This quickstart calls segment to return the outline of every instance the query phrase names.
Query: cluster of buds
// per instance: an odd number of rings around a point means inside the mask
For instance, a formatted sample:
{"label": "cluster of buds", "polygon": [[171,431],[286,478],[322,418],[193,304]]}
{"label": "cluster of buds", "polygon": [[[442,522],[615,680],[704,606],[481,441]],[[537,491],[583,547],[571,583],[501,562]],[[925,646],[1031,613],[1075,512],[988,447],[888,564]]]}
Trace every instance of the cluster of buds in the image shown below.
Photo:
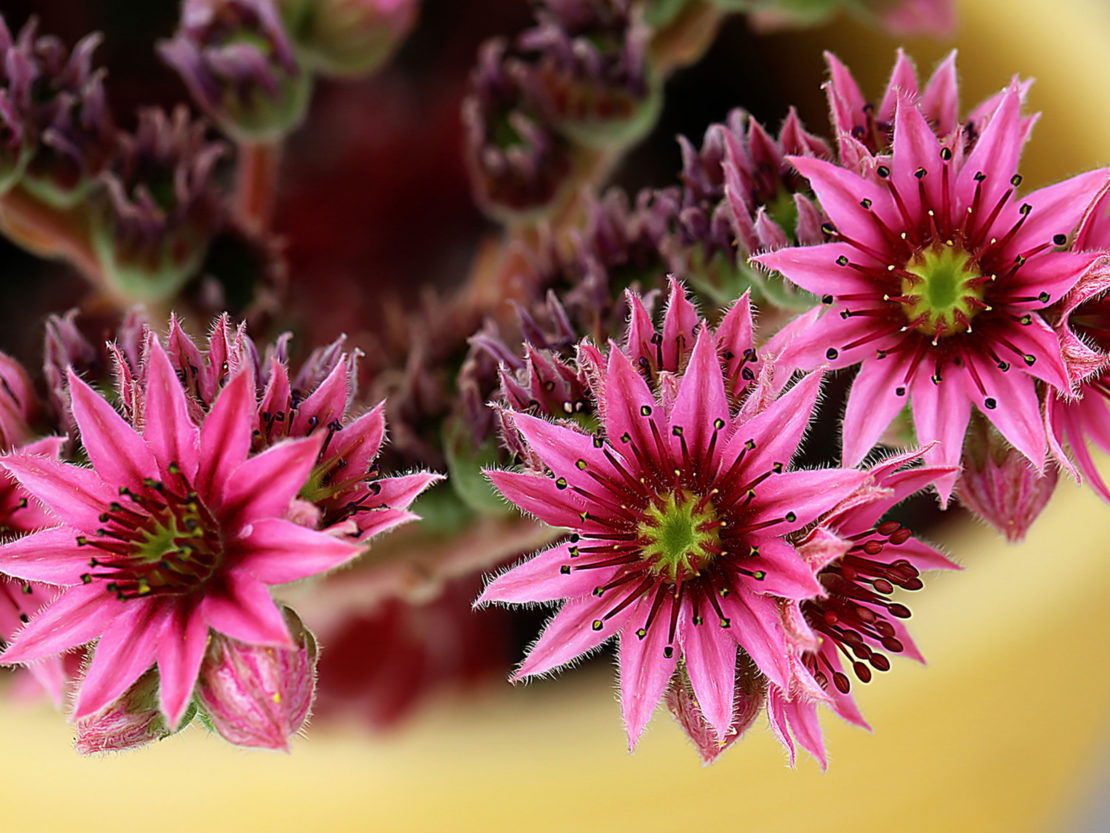
{"label": "cluster of buds", "polygon": [[194,0],[183,0],[180,28],[173,38],[160,46],[163,58],[180,73],[195,101],[231,136],[242,142],[274,142],[296,128],[305,116],[316,72],[344,76],[366,75],[380,66],[415,23],[418,0]]}
{"label": "cluster of buds", "polygon": [[60,209],[71,209],[88,195],[97,176],[115,152],[116,130],[104,95],[103,70],[92,67],[93,54],[101,39],[96,33],[86,36],[70,51],[54,36],[37,36],[35,20],[28,22],[14,39],[4,21],[0,21],[0,191],[19,185],[48,205]]}
{"label": "cluster of buds", "polygon": [[466,154],[476,200],[489,214],[504,219],[518,219],[547,210],[572,191],[576,168],[582,164],[583,150],[598,147],[624,148],[640,139],[655,124],[661,105],[661,78],[652,61],[649,46],[653,31],[644,20],[642,5],[627,0],[546,0],[536,11],[537,24],[510,43],[498,40],[484,44],[471,79],[471,92],[462,107],[467,130]]}

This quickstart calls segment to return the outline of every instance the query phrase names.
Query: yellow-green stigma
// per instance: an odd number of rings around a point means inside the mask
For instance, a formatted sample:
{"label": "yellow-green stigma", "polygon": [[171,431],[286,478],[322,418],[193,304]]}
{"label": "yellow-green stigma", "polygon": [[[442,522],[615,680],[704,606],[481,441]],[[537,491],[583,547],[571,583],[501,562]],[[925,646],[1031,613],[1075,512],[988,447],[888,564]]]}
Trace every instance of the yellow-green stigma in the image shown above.
{"label": "yellow-green stigma", "polygon": [[984,308],[982,287],[985,282],[978,265],[962,247],[947,242],[935,245],[916,254],[906,266],[901,288],[906,314],[911,326],[935,338],[971,331],[971,321],[978,312]]}
{"label": "yellow-green stigma", "polygon": [[676,581],[695,575],[720,552],[720,522],[712,503],[707,499],[683,490],[662,495],[644,510],[644,518],[637,527],[641,557],[654,574]]}

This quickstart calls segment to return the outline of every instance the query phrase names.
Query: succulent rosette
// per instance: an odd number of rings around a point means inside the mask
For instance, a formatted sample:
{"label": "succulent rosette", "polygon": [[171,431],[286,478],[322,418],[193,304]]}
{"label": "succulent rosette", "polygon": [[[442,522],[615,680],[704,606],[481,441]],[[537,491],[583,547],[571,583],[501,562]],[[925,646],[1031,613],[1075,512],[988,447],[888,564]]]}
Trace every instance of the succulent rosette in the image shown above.
{"label": "succulent rosette", "polygon": [[268,587],[318,574],[347,562],[361,551],[357,543],[308,528],[287,519],[292,502],[310,474],[323,444],[323,435],[285,441],[252,456],[251,435],[257,413],[253,374],[245,367],[229,378],[200,422],[192,418],[186,393],[161,343],[150,338],[139,431],[75,374],[69,373],[71,406],[91,468],[21,452],[6,455],[2,463],[21,486],[46,506],[56,525],[0,546],[0,572],[19,579],[60,586],[59,597],[40,611],[16,634],[0,659],[7,664],[24,664],[95,643],[73,707],[75,720],[95,714],[113,702],[154,665],[159,672],[159,709],[171,730],[178,727],[189,706],[211,631],[254,645],[294,648],[285,620]]}
{"label": "succulent rosette", "polygon": [[820,387],[820,373],[803,378],[780,398],[753,412],[735,407],[729,393],[752,350],[746,297],[731,310],[715,333],[695,317],[684,322],[685,304],[671,304],[660,334],[633,314],[627,352],[611,343],[607,355],[585,342],[579,346],[578,362],[585,367],[601,424],[596,434],[521,413],[512,414],[512,423],[547,471],[490,471],[487,476],[509,501],[552,526],[568,529],[569,537],[490,581],[477,603],[564,602],[513,677],[517,680],[553,671],[619,634],[621,702],[631,747],[681,666],[702,712],[720,741],[729,733],[736,699],[737,656],[741,650],[774,685],[790,685],[789,647],[779,619],[783,602],[815,597],[822,591],[810,568],[787,537],[828,512],[865,482],[867,473],[842,469],[792,471],[788,469],[808,424]]}
{"label": "succulent rosette", "polygon": [[[784,362],[801,368],[860,366],[848,399],[843,431],[845,463],[859,463],[898,414],[910,407],[919,443],[940,442],[925,454],[930,465],[956,466],[973,406],[981,411],[1009,443],[1041,470],[1047,445],[1036,384],[1067,390],[1070,383],[1057,339],[1044,313],[1102,260],[1103,255],[1065,250],[1081,219],[1110,180],[1107,170],[1094,170],[1019,198],[1017,164],[1029,127],[1021,115],[1022,89],[1015,83],[1004,91],[976,142],[965,156],[965,135],[959,128],[941,140],[914,99],[903,95],[895,105],[892,154],[889,163],[878,159],[871,176],[820,160],[791,156],[790,161],[808,180],[830,222],[824,227],[831,241],[819,245],[782,249],[752,258],[820,298],[823,304],[795,320],[774,338]],[[943,500],[948,498],[956,478],[952,472],[938,481]]]}

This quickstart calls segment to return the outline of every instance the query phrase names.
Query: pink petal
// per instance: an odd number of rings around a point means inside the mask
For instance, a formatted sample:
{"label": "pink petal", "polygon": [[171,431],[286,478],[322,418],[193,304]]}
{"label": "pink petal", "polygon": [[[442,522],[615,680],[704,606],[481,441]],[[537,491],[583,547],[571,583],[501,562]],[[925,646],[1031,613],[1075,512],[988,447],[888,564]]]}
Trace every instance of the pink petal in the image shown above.
{"label": "pink petal", "polygon": [[384,401],[357,418],[334,434],[325,454],[326,459],[341,458],[346,462],[345,473],[352,479],[361,477],[369,470],[381,447],[385,432]]}
{"label": "pink petal", "polygon": [[118,493],[107,485],[95,471],[33,454],[17,452],[0,458],[1,462],[28,492],[44,504],[54,516],[88,534],[93,534],[102,524],[98,518],[110,503],[118,498]]}
{"label": "pink petal", "polygon": [[149,448],[135,431],[114,408],[85,383],[70,369],[68,373],[72,412],[81,433],[81,439],[94,468],[105,481],[121,486],[140,487],[144,479],[157,472],[158,466]]}
{"label": "pink petal", "polygon": [[831,116],[838,141],[850,136],[853,128],[864,116],[867,103],[849,70],[830,51],[823,54],[830,71],[831,79],[825,86],[831,112]]}
{"label": "pink petal", "polygon": [[[902,197],[910,217],[921,217],[925,208],[922,204],[922,190],[928,205],[936,206],[942,203],[942,183],[940,151],[940,142],[919,108],[909,97],[902,97],[899,101],[895,117],[891,171],[892,183]],[[917,174],[922,168],[927,172],[920,180]]]}
{"label": "pink petal", "polygon": [[644,380],[621,351],[611,345],[604,387],[599,396],[599,405],[607,439],[622,453],[626,444],[631,443],[650,459],[658,463],[658,456],[650,427],[654,412],[658,404]]}
{"label": "pink petal", "polygon": [[[621,475],[594,443],[594,437],[576,430],[549,422],[527,414],[514,412],[512,416],[514,425],[540,459],[558,477],[564,478],[569,484],[595,492],[600,488],[604,492],[612,491],[594,480],[594,475],[598,475],[616,484],[622,484]],[[619,444],[615,437],[610,437],[610,446]],[[621,453],[617,450],[616,459],[623,463]]]}
{"label": "pink petal", "polygon": [[921,95],[921,108],[926,117],[936,125],[936,131],[939,136],[948,136],[956,127],[959,115],[958,92],[958,84],[956,70],[956,51],[952,50],[934,72]]}
{"label": "pink petal", "polygon": [[[913,64],[906,55],[903,49],[899,48],[896,52],[896,60],[882,100],[879,105],[877,115],[879,121],[889,123],[895,120],[897,103],[901,100],[907,102],[916,109],[919,95],[916,72]],[[897,127],[894,134],[897,135]]]}
{"label": "pink petal", "polygon": [[838,259],[847,258],[850,263],[872,266],[876,265],[877,261],[849,245],[840,241],[810,246],[780,249],[751,257],[752,261],[772,270],[779,272],[794,284],[819,297],[859,293],[872,293],[881,298],[874,284],[846,265],[840,265]]}
{"label": "pink petal", "polygon": [[652,603],[646,597],[633,606],[629,626],[624,628],[620,636],[619,658],[621,705],[631,751],[652,715],[676,668],[679,652],[678,648],[668,640],[668,628],[673,600],[669,593],[657,613],[652,627],[647,629],[644,638],[640,639],[633,626],[638,622],[647,620]]}
{"label": "pink petal", "polygon": [[[963,381],[953,368],[940,385],[934,383],[928,373],[918,373],[912,383],[912,408],[917,437],[922,444],[938,441],[937,445],[926,452],[925,459],[929,465],[957,468],[970,415],[970,402],[964,389]],[[937,479],[936,483],[942,504],[946,505],[955,484],[957,474],[953,473]]]}
{"label": "pink petal", "polygon": [[[1012,372],[1002,372],[991,362],[984,362],[977,355],[967,356],[968,362],[977,370],[986,392],[980,409],[1010,443],[1029,459],[1039,471],[1043,471],[1046,449],[1046,435],[1035,384],[1029,376]],[[995,407],[989,407],[993,400]]]}
{"label": "pink petal", "polygon": [[[357,524],[357,541],[365,542],[374,537],[411,521],[420,520],[420,516],[410,511],[390,508],[379,508],[370,512],[357,514],[354,519]],[[342,521],[336,526],[345,526],[348,522]]]}
{"label": "pink petal", "polygon": [[237,569],[248,572],[266,585],[283,584],[327,572],[340,566],[356,557],[363,550],[360,545],[281,519],[271,517],[256,521],[249,525],[247,535],[232,542],[233,552],[238,555]]}
{"label": "pink petal", "polygon": [[782,691],[778,687],[772,686],[767,691],[766,706],[769,725],[776,736],[788,752],[790,766],[794,767],[796,760],[796,750],[794,741],[789,729],[785,713],[786,699]]}
{"label": "pink petal", "polygon": [[297,410],[293,423],[292,434],[300,436],[308,435],[316,430],[326,430],[327,425],[334,421],[340,421],[346,409],[348,392],[347,373],[347,366],[345,362],[339,362],[319,386],[304,401]]}
{"label": "pink petal", "polygon": [[1000,214],[994,225],[994,235],[1000,238],[1021,218],[1019,211],[1021,203],[1028,203],[1032,208],[1020,229],[1007,245],[1007,253],[1020,254],[1044,243],[1050,243],[1055,235],[1062,234],[1068,237],[1075,230],[1090,206],[1104,194],[1110,181],[1110,169],[1103,168],[1089,171],[1037,190],[1012,203]]}
{"label": "pink petal", "polygon": [[150,338],[148,348],[146,398],[144,416],[143,437],[157,459],[162,478],[169,481],[173,476],[169,470],[169,463],[176,463],[188,482],[194,481],[199,461],[199,430],[190,418],[188,404],[185,393],[165,351],[157,338]]}
{"label": "pink petal", "polygon": [[663,339],[662,348],[664,369],[672,370],[677,369],[681,357],[686,355],[690,350],[694,332],[699,322],[696,310],[687,298],[685,291],[680,283],[672,277],[668,279],[670,286],[668,302],[663,324]]}
{"label": "pink petal", "polygon": [[816,705],[811,702],[804,702],[799,700],[785,702],[783,710],[791,731],[793,735],[801,746],[817,759],[823,769],[827,769],[827,757],[817,713]]}
{"label": "pink petal", "polygon": [[379,501],[392,508],[406,508],[422,493],[432,485],[446,479],[443,475],[427,472],[416,472],[412,474],[383,478],[374,482],[376,487],[375,493]]}
{"label": "pink petal", "polygon": [[293,499],[305,484],[316,462],[323,439],[322,435],[299,439],[285,440],[243,462],[230,477],[230,481],[223,488],[224,499],[217,509],[222,519],[233,519],[242,525],[259,519],[280,517],[284,515]]}
{"label": "pink petal", "polygon": [[[955,193],[961,211],[965,211],[972,203],[977,186],[982,189],[979,204],[980,210],[989,212],[1010,186],[1010,179],[1016,171],[1024,142],[1023,128],[1020,118],[1021,94],[1017,86],[1011,85],[1004,93],[998,108],[991,117],[967,159],[957,175]],[[986,177],[980,183],[973,178],[980,172]]]}
{"label": "pink petal", "polygon": [[[623,628],[630,619],[634,605],[629,605],[608,619],[603,618],[615,607],[614,600],[608,594],[603,597],[591,596],[568,601],[556,615],[550,619],[538,641],[531,647],[527,656],[511,679],[515,680],[548,672],[598,647]],[[597,630],[592,625],[599,620],[602,624]]]}
{"label": "pink petal", "polygon": [[717,477],[723,477],[741,454],[746,455],[738,471],[759,474],[770,469],[774,463],[788,464],[796,453],[813,413],[822,380],[820,373],[814,373],[798,381],[789,391],[763,411],[739,426],[721,452],[721,460]]}
{"label": "pink petal", "polygon": [[[809,182],[822,207],[838,231],[850,238],[881,253],[889,250],[889,244],[876,217],[889,227],[898,227],[902,221],[889,191],[885,188],[833,163],[811,158],[791,156],[787,158]],[[860,204],[870,200],[866,209]]]}
{"label": "pink petal", "polygon": [[[579,570],[573,569],[581,557],[570,555],[578,550],[576,543],[568,541],[552,547],[524,560],[510,569],[501,573],[487,585],[474,605],[481,605],[492,602],[513,603],[543,602],[580,597],[591,594],[595,588],[603,586],[615,576],[620,567]],[[563,568],[567,568],[570,572],[563,572]]]}
{"label": "pink petal", "polygon": [[291,648],[295,647],[282,614],[274,602],[267,587],[259,579],[241,570],[235,570],[228,576],[223,593],[214,590],[201,601],[202,615],[208,626],[244,643]]}
{"label": "pink petal", "polygon": [[630,314],[626,337],[626,352],[636,364],[641,357],[651,362],[655,354],[650,340],[656,334],[651,318],[638,294],[630,290],[625,290],[625,298],[630,310]]}
{"label": "pink petal", "polygon": [[[1064,296],[1086,274],[1097,264],[1104,255],[1078,252],[1049,252],[1030,258],[1005,279],[1006,297],[1029,297],[1035,299],[1042,292],[1048,292],[1050,303],[1054,303]],[[1038,299],[1031,302],[1039,306],[1046,303]]]}
{"label": "pink petal", "polygon": [[743,523],[752,526],[771,521],[780,521],[772,527],[774,535],[782,535],[807,525],[848,497],[871,478],[868,472],[849,469],[822,469],[818,470],[789,471],[774,475],[755,488],[756,496],[749,515],[744,518]]}
{"label": "pink petal", "polygon": [[912,379],[911,356],[907,350],[881,358],[871,358],[863,362],[850,390],[843,426],[843,457],[845,465],[856,466],[878,441],[892,420],[908,405]]}
{"label": "pink petal", "polygon": [[275,428],[277,429],[277,439],[288,435],[294,418],[288,373],[284,365],[272,356],[270,362],[270,377],[259,406],[260,428],[267,442],[273,441]]}
{"label": "pink petal", "polygon": [[235,375],[219,393],[201,428],[200,435],[200,460],[196,485],[201,495],[220,498],[233,473],[246,460],[250,449],[252,425],[255,412],[254,386],[252,376],[247,370]]}
{"label": "pink petal", "polygon": [[687,605],[684,611],[681,631],[683,654],[687,670],[698,705],[705,718],[716,732],[718,741],[723,742],[728,734],[733,716],[735,701],[737,645],[735,640],[713,623],[711,618],[702,620],[701,624],[694,624],[691,607]]}
{"label": "pink petal", "polygon": [[684,461],[686,448],[694,467],[711,466],[713,461],[706,459],[711,437],[724,429],[729,420],[729,406],[719,361],[712,337],[705,328],[699,334],[687,367],[683,375],[670,417],[671,429],[666,433],[675,459]]}
{"label": "pink petal", "polygon": [[[727,631],[749,655],[763,673],[776,685],[787,687],[791,674],[786,644],[777,602],[769,598],[742,591],[729,593],[718,600],[728,620]],[[718,626],[707,612],[704,619],[709,626]]]}
{"label": "pink petal", "polygon": [[166,618],[157,651],[157,660],[160,679],[160,706],[169,726],[176,729],[189,704],[207,646],[208,628],[199,604],[191,605],[179,602]]}
{"label": "pink petal", "polygon": [[126,691],[155,661],[156,647],[167,615],[159,603],[152,600],[131,600],[107,627],[97,643],[91,662],[80,685],[73,717],[79,719],[102,709]]}
{"label": "pink petal", "polygon": [[898,558],[905,558],[913,566],[919,570],[952,569],[962,569],[959,565],[949,559],[935,548],[916,538],[912,537],[892,551],[892,555]]}
{"label": "pink petal", "polygon": [[499,491],[510,501],[522,510],[533,515],[549,525],[559,527],[576,527],[582,524],[581,513],[591,508],[583,499],[569,490],[560,490],[552,479],[538,475],[492,470],[485,470],[485,474]]}
{"label": "pink petal", "polygon": [[[1030,313],[1028,326],[1014,323],[1003,330],[999,327],[999,334],[1023,354],[1018,355],[1000,341],[992,346],[999,356],[1012,364],[1011,374],[1014,370],[1026,373],[1049,384],[1063,392],[1070,390],[1067,368],[1061,355],[1060,344],[1055,332],[1038,313]],[[981,333],[979,337],[989,339],[994,330]]]}
{"label": "pink petal", "polygon": [[765,576],[758,580],[741,575],[738,580],[752,592],[795,600],[807,599],[822,595],[824,591],[814,575],[814,569],[804,560],[793,546],[780,538],[765,538],[753,537],[750,542],[758,554],[739,560],[738,565],[751,572],[764,572]]}
{"label": "pink petal", "polygon": [[89,571],[89,547],[77,544],[77,534],[72,527],[64,526],[44,530],[13,540],[0,548],[0,572],[17,578],[59,585],[81,585],[81,575]]}
{"label": "pink petal", "polygon": [[124,611],[126,603],[118,600],[98,581],[90,585],[80,585],[66,589],[57,600],[42,609],[12,640],[8,648],[0,657],[0,662],[7,664],[24,663],[66,652],[95,639]]}

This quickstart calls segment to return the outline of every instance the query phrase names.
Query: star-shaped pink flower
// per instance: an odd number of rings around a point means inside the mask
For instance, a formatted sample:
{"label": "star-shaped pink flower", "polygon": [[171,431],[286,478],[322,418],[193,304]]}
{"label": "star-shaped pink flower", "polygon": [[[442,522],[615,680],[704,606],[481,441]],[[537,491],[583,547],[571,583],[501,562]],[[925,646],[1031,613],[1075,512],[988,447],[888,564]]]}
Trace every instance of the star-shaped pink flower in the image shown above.
{"label": "star-shaped pink flower", "polygon": [[284,517],[316,462],[322,436],[281,442],[253,457],[249,452],[256,411],[253,375],[247,367],[229,378],[199,425],[191,419],[186,394],[163,348],[151,338],[140,433],[106,401],[71,372],[69,378],[72,408],[91,469],[16,451],[2,462],[28,492],[43,502],[60,524],[0,546],[0,573],[61,586],[62,594],[21,629],[0,659],[11,665],[53,656],[96,641],[75,705],[74,719],[94,713],[114,700],[154,664],[160,674],[160,706],[170,727],[177,727],[191,699],[210,628],[247,644],[293,647],[286,625],[267,588],[330,570],[358,554],[359,545],[294,523]]}

